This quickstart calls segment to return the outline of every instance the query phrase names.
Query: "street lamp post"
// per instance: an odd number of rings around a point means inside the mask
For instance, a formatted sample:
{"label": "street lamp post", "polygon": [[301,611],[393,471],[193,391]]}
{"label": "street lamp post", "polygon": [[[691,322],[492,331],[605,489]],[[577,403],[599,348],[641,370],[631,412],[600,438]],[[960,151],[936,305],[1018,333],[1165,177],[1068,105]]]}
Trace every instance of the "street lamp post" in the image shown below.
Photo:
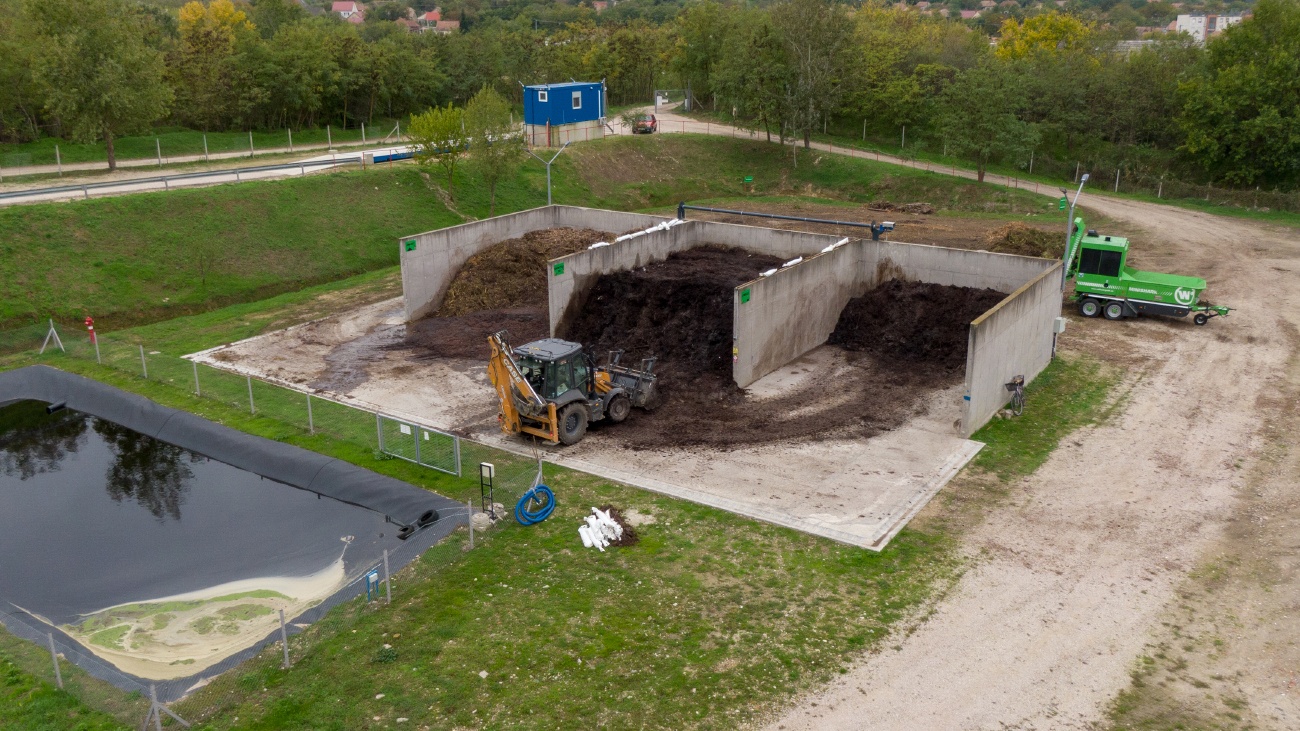
{"label": "street lamp post", "polygon": [[566,142],[555,154],[549,161],[546,160],[532,152],[532,150],[526,150],[529,154],[541,162],[546,166],[548,206],[552,204],[551,169],[552,164],[571,142]]}
{"label": "street lamp post", "polygon": [[[1073,260],[1072,239],[1075,216],[1075,209],[1083,187],[1089,178],[1089,174],[1084,173],[1081,178],[1074,198],[1070,205],[1067,223],[1065,245],[1063,256],[1062,292],[1065,288],[1069,269]],[[1060,189],[1063,194],[1068,196],[1068,190]]]}

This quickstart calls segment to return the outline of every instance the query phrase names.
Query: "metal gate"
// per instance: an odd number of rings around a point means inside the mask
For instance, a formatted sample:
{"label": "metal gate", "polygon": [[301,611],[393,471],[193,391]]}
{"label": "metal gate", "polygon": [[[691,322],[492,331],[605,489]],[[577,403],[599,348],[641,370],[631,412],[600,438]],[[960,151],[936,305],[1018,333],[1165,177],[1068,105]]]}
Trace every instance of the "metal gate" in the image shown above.
{"label": "metal gate", "polygon": [[460,441],[457,436],[380,414],[376,414],[379,448],[383,453],[457,476],[461,476]]}

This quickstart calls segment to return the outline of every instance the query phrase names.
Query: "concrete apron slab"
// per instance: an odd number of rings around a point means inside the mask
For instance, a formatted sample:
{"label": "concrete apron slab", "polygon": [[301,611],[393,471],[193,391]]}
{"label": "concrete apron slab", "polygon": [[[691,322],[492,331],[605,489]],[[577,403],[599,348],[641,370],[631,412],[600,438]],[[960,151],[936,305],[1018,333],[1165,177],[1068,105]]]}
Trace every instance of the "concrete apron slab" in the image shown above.
{"label": "concrete apron slab", "polygon": [[[703,447],[631,450],[617,444],[616,426],[601,426],[575,447],[542,449],[544,460],[655,492],[872,550],[881,550],[984,445],[959,437],[952,428],[953,404],[960,401],[960,385],[934,393],[926,412],[899,428],[868,439],[835,439],[764,444],[727,450]],[[453,360],[422,360],[399,346],[401,325],[391,321],[395,303],[388,301],[332,318],[267,334],[190,356],[199,362],[387,414],[430,428],[471,434],[476,441],[526,456],[528,445],[497,430],[495,397],[482,362]],[[364,364],[363,378],[330,378],[337,365],[330,356],[389,329],[397,330],[383,338],[388,345],[356,354]],[[798,385],[811,359],[779,370],[755,383],[749,392],[761,400]]]}

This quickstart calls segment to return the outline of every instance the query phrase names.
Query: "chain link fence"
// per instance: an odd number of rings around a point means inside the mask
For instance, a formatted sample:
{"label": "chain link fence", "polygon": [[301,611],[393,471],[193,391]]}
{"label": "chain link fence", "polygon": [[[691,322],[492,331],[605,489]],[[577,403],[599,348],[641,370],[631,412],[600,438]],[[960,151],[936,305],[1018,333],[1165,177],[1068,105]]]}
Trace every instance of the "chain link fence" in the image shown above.
{"label": "chain link fence", "polygon": [[[443,511],[436,522],[385,554],[384,559],[353,573],[343,587],[291,621],[285,628],[286,638],[294,636],[333,608],[362,596],[380,606],[387,601],[369,596],[373,576],[382,576],[388,590],[389,575],[412,563],[476,513],[491,512],[501,519],[509,518],[509,507],[543,479],[541,455],[510,452],[402,418],[165,353],[127,337],[90,337],[71,328],[57,329],[53,321],[0,332],[0,354],[26,353],[38,362],[56,366],[66,358],[93,363],[276,422],[306,435],[322,434],[369,450],[377,460],[402,459],[439,473],[439,491],[465,501],[464,509]],[[123,720],[139,719],[149,712],[152,691],[162,703],[182,698],[202,678],[214,677],[264,652],[281,652],[281,630],[276,629],[261,640],[190,677],[156,682],[126,674],[94,655],[62,631],[27,613],[0,609],[0,622],[13,634],[54,653],[43,662],[29,657],[22,669],[67,690],[92,707],[106,711]],[[490,484],[479,472],[482,463],[492,464]],[[53,656],[61,658],[62,675],[56,674]],[[296,646],[289,641],[290,663]],[[128,694],[108,692],[110,686]]]}

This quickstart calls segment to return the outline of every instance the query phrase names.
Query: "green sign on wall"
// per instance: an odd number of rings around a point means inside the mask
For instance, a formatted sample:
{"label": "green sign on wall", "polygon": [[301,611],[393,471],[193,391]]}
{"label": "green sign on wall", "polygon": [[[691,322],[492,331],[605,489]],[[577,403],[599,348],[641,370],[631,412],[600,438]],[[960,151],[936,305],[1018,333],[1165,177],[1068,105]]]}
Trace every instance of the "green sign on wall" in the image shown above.
{"label": "green sign on wall", "polygon": [[405,246],[405,251],[410,252],[415,251],[417,246],[417,242],[415,239],[411,239],[404,242]]}
{"label": "green sign on wall", "polygon": [[741,292],[740,297],[740,303],[746,303],[750,301],[751,291],[748,287]]}
{"label": "green sign on wall", "polygon": [[563,275],[564,271],[564,262],[556,262],[553,266],[553,271],[555,276]]}
{"label": "green sign on wall", "polygon": [[1058,210],[1066,210],[1068,201],[1064,196],[1058,200]]}

